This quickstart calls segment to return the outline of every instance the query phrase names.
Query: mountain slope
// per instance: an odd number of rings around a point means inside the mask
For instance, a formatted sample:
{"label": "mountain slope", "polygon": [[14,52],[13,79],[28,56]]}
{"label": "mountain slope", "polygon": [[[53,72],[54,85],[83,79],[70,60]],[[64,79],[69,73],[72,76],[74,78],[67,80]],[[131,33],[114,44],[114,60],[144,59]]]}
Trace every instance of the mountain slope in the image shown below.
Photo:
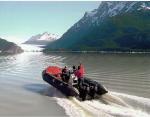
{"label": "mountain slope", "polygon": [[22,47],[20,47],[15,44],[11,42],[9,42],[5,40],[0,38],[0,53],[6,53],[11,54],[15,54],[23,52],[24,51],[20,48]]}
{"label": "mountain slope", "polygon": [[45,32],[42,34],[40,34],[33,36],[27,40],[24,44],[31,44],[42,45],[46,45],[50,42],[52,42],[58,39],[59,38],[58,35],[47,33],[49,32]]}
{"label": "mountain slope", "polygon": [[150,49],[150,33],[149,35],[150,29],[150,2],[140,2],[124,1],[120,2],[112,1],[107,2],[105,1],[100,4],[99,8],[94,10],[90,12],[86,12],[81,20],[80,20],[76,23],[58,40],[53,43],[49,44],[46,49],[47,50],[112,50],[120,51],[138,50],[140,50],[138,51]]}

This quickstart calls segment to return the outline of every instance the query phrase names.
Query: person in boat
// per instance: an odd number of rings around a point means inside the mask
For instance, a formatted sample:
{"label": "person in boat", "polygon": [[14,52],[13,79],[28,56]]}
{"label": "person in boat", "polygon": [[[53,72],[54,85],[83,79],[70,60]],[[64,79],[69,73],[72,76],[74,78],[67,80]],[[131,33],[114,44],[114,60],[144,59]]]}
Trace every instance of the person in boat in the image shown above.
{"label": "person in boat", "polygon": [[67,66],[66,66],[62,69],[62,73],[61,76],[63,81],[65,82],[65,78],[67,73]]}
{"label": "person in boat", "polygon": [[67,83],[68,83],[68,82],[70,78],[70,72],[67,68],[67,66],[65,66],[62,70],[62,75],[61,76],[63,81]]}
{"label": "person in boat", "polygon": [[62,75],[64,72],[64,75],[67,71],[67,66],[65,66],[62,70]]}
{"label": "person in boat", "polygon": [[79,96],[82,100],[83,102],[85,100],[88,92],[87,93],[88,84],[86,83],[84,83],[84,76],[85,72],[84,67],[81,63],[78,67],[78,69],[75,73],[76,77],[77,75],[78,80],[78,84]]}
{"label": "person in boat", "polygon": [[71,73],[70,78],[70,83],[75,87],[79,86],[78,85],[78,79],[76,75],[75,76],[77,69],[75,65],[73,65],[72,68],[71,72],[69,73]]}
{"label": "person in boat", "polygon": [[85,70],[83,64],[80,63],[79,67],[80,65],[80,71],[82,76],[84,76],[85,72]]}
{"label": "person in boat", "polygon": [[73,66],[72,67],[72,73],[73,71],[74,75],[77,70],[75,65]]}
{"label": "person in boat", "polygon": [[84,78],[84,74],[85,72],[84,67],[81,63],[78,67],[78,68],[75,73],[75,77],[76,75],[78,79],[78,84],[80,84],[82,80],[83,82]]}

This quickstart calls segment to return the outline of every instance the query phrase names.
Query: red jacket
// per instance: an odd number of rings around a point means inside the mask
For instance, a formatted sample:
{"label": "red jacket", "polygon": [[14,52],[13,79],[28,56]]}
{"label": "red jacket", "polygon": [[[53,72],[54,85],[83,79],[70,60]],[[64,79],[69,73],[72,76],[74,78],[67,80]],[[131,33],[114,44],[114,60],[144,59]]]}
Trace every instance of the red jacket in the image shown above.
{"label": "red jacket", "polygon": [[79,70],[82,76],[83,75],[85,74],[85,70],[83,65],[81,63],[80,65],[80,69]]}
{"label": "red jacket", "polygon": [[77,76],[79,78],[83,78],[83,77],[85,73],[84,67],[81,63],[80,68],[80,69],[75,72],[75,76]]}

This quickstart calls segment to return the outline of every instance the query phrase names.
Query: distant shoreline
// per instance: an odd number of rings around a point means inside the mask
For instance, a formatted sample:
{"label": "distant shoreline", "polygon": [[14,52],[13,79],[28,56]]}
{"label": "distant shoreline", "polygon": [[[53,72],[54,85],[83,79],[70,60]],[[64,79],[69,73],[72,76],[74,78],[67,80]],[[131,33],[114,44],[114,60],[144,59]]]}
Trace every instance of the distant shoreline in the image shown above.
{"label": "distant shoreline", "polygon": [[120,51],[43,51],[43,53],[94,53],[107,54],[150,54],[150,51],[128,51],[124,52]]}

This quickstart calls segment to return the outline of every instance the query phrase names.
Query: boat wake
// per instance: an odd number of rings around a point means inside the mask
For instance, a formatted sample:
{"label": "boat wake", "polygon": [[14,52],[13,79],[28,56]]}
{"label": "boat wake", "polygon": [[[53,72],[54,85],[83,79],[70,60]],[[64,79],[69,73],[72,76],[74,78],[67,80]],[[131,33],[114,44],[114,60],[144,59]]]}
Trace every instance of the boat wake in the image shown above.
{"label": "boat wake", "polygon": [[[66,98],[63,94],[62,95],[58,90],[56,94],[55,92],[55,96],[53,96],[59,105],[65,109],[67,115],[68,115],[71,117],[81,116],[81,117],[85,116],[90,117],[96,117],[94,116],[101,117],[114,117],[112,116],[119,117],[149,117],[150,115],[149,111],[148,111],[150,108],[150,99],[145,98],[141,97],[135,96],[119,93],[114,92],[101,96],[101,98],[96,100],[79,101],[79,100],[74,97]],[[59,97],[56,96],[59,95]],[[61,94],[61,98],[60,97]]]}
{"label": "boat wake", "polygon": [[129,105],[120,98],[110,93],[107,93],[103,95],[100,97],[100,100],[106,103],[106,104],[119,106],[128,107],[129,109],[130,105]]}

